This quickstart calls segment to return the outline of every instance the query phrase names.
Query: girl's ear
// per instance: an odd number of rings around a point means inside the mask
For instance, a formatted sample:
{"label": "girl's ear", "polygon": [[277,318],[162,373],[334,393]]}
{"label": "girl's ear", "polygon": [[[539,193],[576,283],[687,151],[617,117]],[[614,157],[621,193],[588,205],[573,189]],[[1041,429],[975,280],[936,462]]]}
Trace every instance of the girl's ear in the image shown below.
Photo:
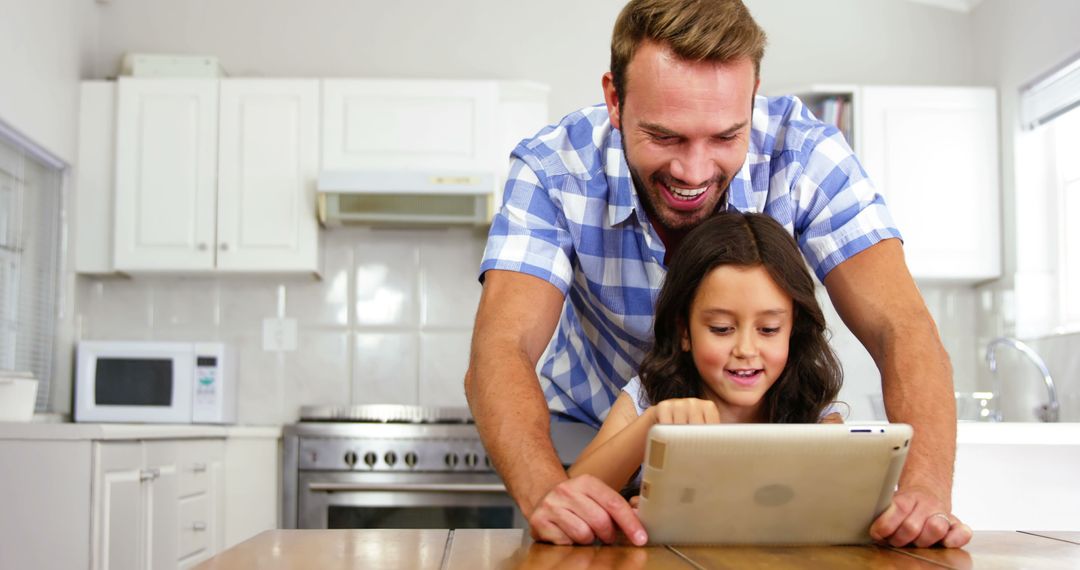
{"label": "girl's ear", "polygon": [[689,335],[688,328],[685,323],[680,320],[679,324],[680,336],[680,347],[683,352],[691,352],[691,345]]}

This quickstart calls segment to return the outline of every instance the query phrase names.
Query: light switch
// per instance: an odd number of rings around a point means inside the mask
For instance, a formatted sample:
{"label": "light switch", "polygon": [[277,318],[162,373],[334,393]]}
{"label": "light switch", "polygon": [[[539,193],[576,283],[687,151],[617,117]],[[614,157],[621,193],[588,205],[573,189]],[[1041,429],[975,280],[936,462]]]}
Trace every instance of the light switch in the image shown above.
{"label": "light switch", "polygon": [[297,323],[296,319],[290,318],[267,318],[263,320],[263,349],[266,351],[291,351],[296,350],[297,344]]}

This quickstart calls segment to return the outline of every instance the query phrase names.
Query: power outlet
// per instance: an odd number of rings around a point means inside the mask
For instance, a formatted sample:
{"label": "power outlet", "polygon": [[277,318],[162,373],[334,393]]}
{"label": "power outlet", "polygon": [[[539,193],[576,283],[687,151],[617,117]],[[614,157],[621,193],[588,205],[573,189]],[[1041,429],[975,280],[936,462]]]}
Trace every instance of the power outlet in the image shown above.
{"label": "power outlet", "polygon": [[296,319],[290,318],[267,318],[263,320],[263,347],[264,351],[292,351],[297,349],[297,324]]}

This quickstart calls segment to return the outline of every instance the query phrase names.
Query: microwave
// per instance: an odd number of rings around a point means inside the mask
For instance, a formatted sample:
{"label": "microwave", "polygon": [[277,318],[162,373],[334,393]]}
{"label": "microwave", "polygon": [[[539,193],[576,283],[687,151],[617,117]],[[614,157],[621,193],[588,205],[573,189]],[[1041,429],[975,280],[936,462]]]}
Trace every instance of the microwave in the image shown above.
{"label": "microwave", "polygon": [[232,360],[223,343],[201,342],[108,341],[84,341],[77,344],[74,419],[78,422],[121,422],[225,424],[234,422],[236,414],[236,382]]}

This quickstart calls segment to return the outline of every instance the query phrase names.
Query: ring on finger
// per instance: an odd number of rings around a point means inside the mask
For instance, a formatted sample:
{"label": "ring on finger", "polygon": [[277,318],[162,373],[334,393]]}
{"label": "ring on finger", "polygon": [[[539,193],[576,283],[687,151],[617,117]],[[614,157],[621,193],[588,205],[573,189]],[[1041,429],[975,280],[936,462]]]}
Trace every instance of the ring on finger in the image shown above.
{"label": "ring on finger", "polygon": [[933,513],[929,518],[938,517],[942,518],[948,522],[950,530],[954,525],[955,527],[955,523],[952,519],[947,513]]}

